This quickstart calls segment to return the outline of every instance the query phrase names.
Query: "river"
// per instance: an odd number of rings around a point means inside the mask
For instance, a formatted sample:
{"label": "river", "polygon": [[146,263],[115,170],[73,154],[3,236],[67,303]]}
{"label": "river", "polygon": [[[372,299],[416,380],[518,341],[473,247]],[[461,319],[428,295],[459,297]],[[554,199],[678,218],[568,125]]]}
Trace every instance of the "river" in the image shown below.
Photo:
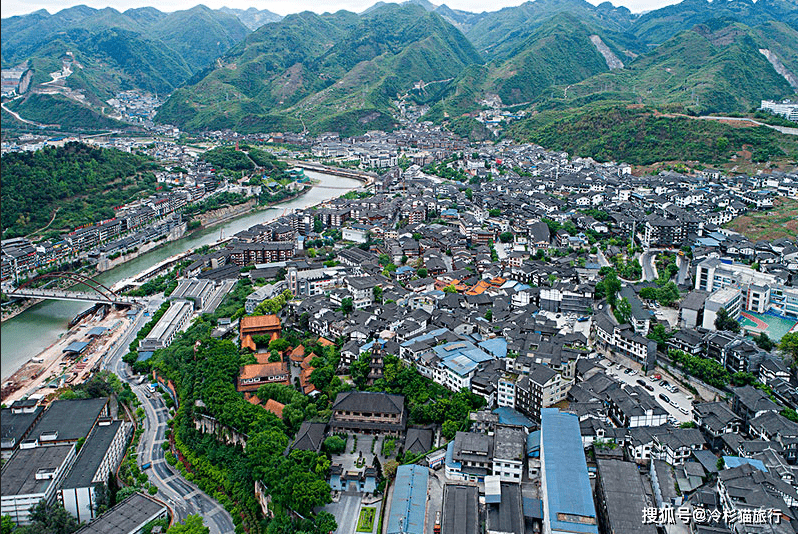
{"label": "river", "polygon": [[[187,250],[219,241],[222,229],[225,237],[229,237],[256,224],[274,220],[283,214],[286,209],[306,208],[339,196],[350,190],[360,187],[361,183],[352,179],[305,170],[306,176],[319,182],[312,190],[300,197],[261,211],[245,214],[208,229],[195,233],[146,253],[109,271],[100,274],[95,278],[109,286],[120,280],[130,277],[171,256]],[[45,301],[34,306],[17,316],[2,323],[0,327],[0,352],[2,367],[2,380],[4,381],[29,360],[54,342],[67,330],[69,321],[78,313],[91,306],[83,303],[63,301]]]}

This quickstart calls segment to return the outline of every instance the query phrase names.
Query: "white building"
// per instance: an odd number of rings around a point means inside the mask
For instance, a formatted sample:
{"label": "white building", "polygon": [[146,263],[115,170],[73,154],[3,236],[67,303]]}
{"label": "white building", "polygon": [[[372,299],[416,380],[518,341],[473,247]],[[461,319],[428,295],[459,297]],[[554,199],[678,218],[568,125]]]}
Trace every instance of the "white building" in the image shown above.
{"label": "white building", "polygon": [[71,472],[59,492],[64,508],[81,522],[89,521],[97,516],[95,504],[98,487],[109,482],[109,477],[113,476],[122,459],[132,428],[130,423],[106,420],[99,422],[82,447]]}
{"label": "white building", "polygon": [[702,327],[706,329],[711,330],[715,330],[715,322],[719,308],[724,308],[730,317],[736,320],[740,317],[743,301],[740,289],[733,287],[725,287],[716,291],[709,296],[705,302]]}
{"label": "white building", "polygon": [[29,525],[30,509],[43,500],[52,505],[55,498],[57,489],[75,460],[75,444],[41,447],[36,444],[30,448],[24,444],[4,466],[0,475],[0,515],[9,515],[17,525]]}

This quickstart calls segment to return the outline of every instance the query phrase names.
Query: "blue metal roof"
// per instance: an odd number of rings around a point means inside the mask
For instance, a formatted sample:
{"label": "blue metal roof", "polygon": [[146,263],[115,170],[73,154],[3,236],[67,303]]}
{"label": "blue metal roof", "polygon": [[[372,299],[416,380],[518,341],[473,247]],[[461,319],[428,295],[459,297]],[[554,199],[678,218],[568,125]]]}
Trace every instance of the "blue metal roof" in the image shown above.
{"label": "blue metal roof", "polygon": [[[598,534],[596,515],[581,437],[578,417],[573,414],[562,413],[556,408],[541,409],[541,437],[543,468],[545,475],[546,491],[544,497],[547,503],[548,515],[546,519],[554,530],[593,534]],[[593,524],[586,524],[583,518],[593,518]]]}
{"label": "blue metal roof", "polygon": [[423,341],[434,338],[436,336],[441,335],[447,332],[447,328],[441,328],[439,329],[433,330],[427,333],[410,339],[402,343],[401,342],[401,346],[408,347],[419,341]]}
{"label": "blue metal roof", "polygon": [[748,464],[754,467],[763,472],[768,472],[768,470],[765,466],[763,462],[759,460],[753,459],[744,458],[736,456],[723,456],[724,462],[725,467],[729,469],[735,468],[740,466],[744,464]]}
{"label": "blue metal roof", "polygon": [[540,451],[540,431],[538,430],[529,433],[527,437],[527,455],[531,457],[539,457]]}
{"label": "blue metal roof", "polygon": [[424,525],[428,487],[429,472],[428,468],[416,465],[402,465],[397,469],[390,509],[387,532],[389,534],[424,534]]}
{"label": "blue metal roof", "polygon": [[498,337],[490,339],[478,343],[479,347],[497,358],[505,358],[507,354],[507,343],[505,338],[501,337]]}
{"label": "blue metal roof", "polygon": [[138,352],[138,357],[136,361],[145,361],[149,359],[149,358],[153,356],[154,352],[150,351],[140,351],[142,352]]}
{"label": "blue metal roof", "polygon": [[536,423],[516,410],[508,407],[500,407],[492,411],[499,416],[499,424],[506,425],[523,426],[528,428],[532,428],[536,426]]}
{"label": "blue metal roof", "polygon": [[442,361],[443,365],[451,370],[461,376],[466,376],[477,368],[477,364],[466,356],[462,354],[460,354]]}

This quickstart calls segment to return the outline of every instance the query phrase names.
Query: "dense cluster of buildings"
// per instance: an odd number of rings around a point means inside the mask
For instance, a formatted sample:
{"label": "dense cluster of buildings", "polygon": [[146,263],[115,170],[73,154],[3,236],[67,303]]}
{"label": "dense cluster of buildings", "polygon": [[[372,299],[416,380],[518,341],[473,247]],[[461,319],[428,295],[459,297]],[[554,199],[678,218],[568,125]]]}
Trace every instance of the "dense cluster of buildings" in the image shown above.
{"label": "dense cluster of buildings", "polygon": [[[742,334],[719,330],[714,321],[722,306],[733,319],[759,313],[794,325],[798,320],[793,286],[798,269],[798,247],[792,238],[753,242],[719,225],[753,206],[768,207],[778,195],[795,196],[795,175],[731,178],[709,171],[695,175],[630,176],[625,165],[601,165],[534,148],[497,145],[488,152],[448,162],[449,169],[464,176],[461,183],[441,179],[416,165],[382,174],[371,193],[337,199],[243,231],[212,256],[228,265],[251,266],[243,276],[268,281],[247,300],[247,312],[288,288],[295,295],[283,320],[300,322],[321,340],[338,339],[341,351],[339,374],[348,378],[353,361],[366,361],[369,386],[380,380],[387,354],[451,391],[467,390],[485,399],[486,408],[471,415],[471,424],[447,442],[437,429],[412,426],[404,398],[384,393],[349,391],[336,397],[329,422],[304,422],[290,447],[320,452],[325,437],[338,433],[381,436],[426,455],[424,460],[398,469],[386,517],[391,532],[429,532],[436,508],[421,503],[438,493],[441,532],[539,532],[708,533],[794,532],[798,427],[784,410],[798,405],[794,374],[777,351],[761,349],[745,332],[759,333],[758,326],[745,325]],[[704,391],[685,408],[654,392],[652,376],[623,381],[607,369],[606,356],[653,376],[663,354],[649,334],[659,325],[672,335],[666,346],[719,362],[731,372],[749,371],[769,392],[749,386],[729,389],[727,402]],[[679,269],[669,275],[681,291],[676,303],[665,312],[641,291],[659,288],[655,253],[639,256],[645,271],[640,282],[622,280],[618,299],[629,303],[629,317],[619,318],[602,298],[601,269],[627,260],[634,245],[664,253]],[[295,384],[308,395],[318,394],[309,379],[311,356],[297,348],[286,361],[270,362],[261,345],[249,342],[259,362],[241,368],[238,389],[249,396],[263,383]],[[329,478],[332,490],[373,493],[378,476],[370,465],[349,471],[334,458]],[[710,519],[670,525],[668,513],[691,518],[698,508],[746,518],[753,508],[776,510],[779,521],[763,525]],[[256,316],[237,327],[242,340],[277,334],[278,319]],[[288,255],[248,258],[243,251],[282,243]],[[314,259],[305,254],[306,245],[333,251],[325,259]],[[440,469],[441,486],[435,483],[429,469]],[[644,522],[647,509],[660,515]]]}

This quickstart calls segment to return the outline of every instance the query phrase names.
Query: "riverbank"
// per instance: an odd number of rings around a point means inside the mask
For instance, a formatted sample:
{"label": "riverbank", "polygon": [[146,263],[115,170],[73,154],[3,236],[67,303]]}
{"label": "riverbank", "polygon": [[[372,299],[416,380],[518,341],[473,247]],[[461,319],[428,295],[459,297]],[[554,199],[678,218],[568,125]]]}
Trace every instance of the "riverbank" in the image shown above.
{"label": "riverbank", "polygon": [[[126,310],[110,310],[106,314],[99,312],[89,315],[79,322],[43,351],[30,360],[3,383],[0,398],[6,405],[26,396],[37,392],[46,395],[54,392],[65,384],[78,384],[86,380],[99,365],[102,358],[124,332],[130,322]],[[66,349],[73,343],[89,343],[86,347],[77,354]],[[104,328],[101,334],[97,331],[91,332],[96,328]]]}
{"label": "riverbank", "polygon": [[[256,209],[225,221],[217,221],[211,229],[202,229],[187,233],[180,239],[160,246],[126,263],[98,275],[96,280],[110,287],[117,288],[149,274],[190,250],[219,243],[219,232],[218,227],[222,227],[226,236],[232,236],[257,224],[264,224],[281,216],[286,210],[305,209],[322,204],[332,198],[364,186],[362,181],[310,171],[305,174],[315,183],[296,196],[268,206],[260,206]],[[12,319],[2,323],[2,371],[4,380],[68,332],[68,322],[77,314],[89,307],[86,303],[48,300],[32,306]]]}
{"label": "riverbank", "polygon": [[13,318],[19,315],[25,311],[38,303],[42,302],[42,299],[20,299],[23,301],[9,306],[14,306],[12,310],[7,312],[5,309],[3,309],[0,317],[0,323]]}

